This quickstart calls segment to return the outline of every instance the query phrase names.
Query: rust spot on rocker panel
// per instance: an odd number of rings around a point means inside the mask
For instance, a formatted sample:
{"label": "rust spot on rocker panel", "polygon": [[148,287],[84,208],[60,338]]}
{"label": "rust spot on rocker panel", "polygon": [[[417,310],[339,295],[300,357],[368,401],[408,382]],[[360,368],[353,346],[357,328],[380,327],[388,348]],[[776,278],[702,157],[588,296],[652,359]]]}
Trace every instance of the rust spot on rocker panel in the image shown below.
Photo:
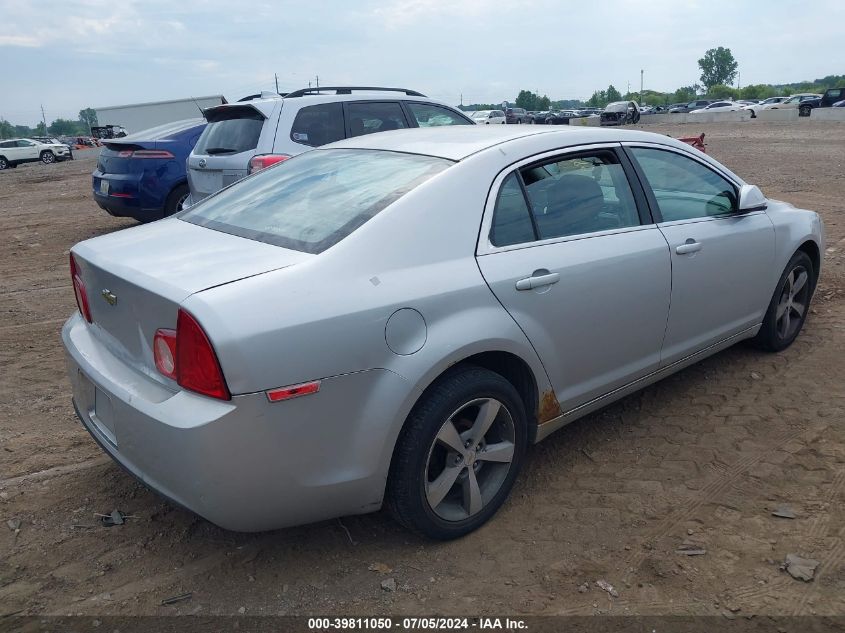
{"label": "rust spot on rocker panel", "polygon": [[553,391],[548,391],[543,393],[539,403],[538,420],[538,424],[543,424],[561,415],[562,411],[560,406]]}

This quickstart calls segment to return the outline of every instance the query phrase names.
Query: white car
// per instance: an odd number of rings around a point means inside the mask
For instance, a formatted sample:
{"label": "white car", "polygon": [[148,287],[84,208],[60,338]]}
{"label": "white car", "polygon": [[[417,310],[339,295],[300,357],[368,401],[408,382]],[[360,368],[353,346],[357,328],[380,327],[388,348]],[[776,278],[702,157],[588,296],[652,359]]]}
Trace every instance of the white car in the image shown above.
{"label": "white car", "polygon": [[797,109],[803,100],[815,98],[821,98],[822,95],[817,93],[800,93],[791,96],[779,103],[770,104],[765,106],[763,109],[767,110],[782,109]]}
{"label": "white car", "polygon": [[754,104],[744,106],[743,109],[750,111],[752,114],[752,118],[756,118],[757,114],[763,109],[765,109],[769,106],[782,103],[788,99],[788,97],[778,96],[780,97],[771,97]]}
{"label": "white car", "polygon": [[29,139],[12,139],[0,141],[0,170],[16,167],[20,163],[41,161],[46,164],[69,158],[69,149],[66,145],[57,143],[44,143]]}
{"label": "white car", "polygon": [[477,125],[502,124],[506,124],[506,117],[504,112],[500,110],[483,110],[470,113],[470,117]]}
{"label": "white car", "polygon": [[688,114],[698,114],[716,112],[729,112],[738,111],[743,107],[739,104],[731,101],[719,101],[712,103],[703,108],[693,110]]}

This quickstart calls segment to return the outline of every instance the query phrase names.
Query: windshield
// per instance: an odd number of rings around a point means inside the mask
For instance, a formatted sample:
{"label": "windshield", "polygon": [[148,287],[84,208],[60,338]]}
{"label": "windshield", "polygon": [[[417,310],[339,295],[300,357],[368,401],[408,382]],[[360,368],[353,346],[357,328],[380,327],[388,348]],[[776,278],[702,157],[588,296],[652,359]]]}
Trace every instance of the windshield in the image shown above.
{"label": "windshield", "polygon": [[622,112],[628,110],[628,102],[617,102],[613,103],[609,103],[605,110],[609,112]]}
{"label": "windshield", "polygon": [[473,118],[486,118],[489,113],[489,111],[476,111],[471,114],[472,119]]}
{"label": "windshield", "polygon": [[303,252],[317,254],[339,242],[402,196],[451,165],[452,161],[434,157],[385,151],[336,149],[310,151],[258,173],[192,207],[179,216],[182,220],[213,229]]}

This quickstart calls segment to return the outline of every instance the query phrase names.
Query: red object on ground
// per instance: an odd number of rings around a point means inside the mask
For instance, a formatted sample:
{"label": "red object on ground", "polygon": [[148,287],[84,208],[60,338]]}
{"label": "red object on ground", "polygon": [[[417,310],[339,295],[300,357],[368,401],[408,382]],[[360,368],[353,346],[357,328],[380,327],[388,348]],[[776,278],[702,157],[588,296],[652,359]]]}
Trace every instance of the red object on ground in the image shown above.
{"label": "red object on ground", "polygon": [[706,153],[705,145],[704,141],[705,135],[703,132],[700,136],[694,137],[684,137],[676,139],[690,145],[703,152]]}

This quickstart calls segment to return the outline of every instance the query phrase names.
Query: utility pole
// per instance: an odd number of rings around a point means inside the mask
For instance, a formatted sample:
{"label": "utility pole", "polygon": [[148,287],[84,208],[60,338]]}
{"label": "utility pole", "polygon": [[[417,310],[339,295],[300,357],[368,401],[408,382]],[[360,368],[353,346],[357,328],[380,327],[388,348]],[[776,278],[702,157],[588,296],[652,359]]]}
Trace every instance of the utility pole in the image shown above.
{"label": "utility pole", "polygon": [[279,94],[279,90],[278,77],[277,73],[274,73],[275,81],[276,93]]}
{"label": "utility pole", "polygon": [[320,76],[316,75],[316,88],[319,89],[319,77]]}
{"label": "utility pole", "polygon": [[461,91],[460,96],[460,104],[462,107],[463,103],[463,96]]}
{"label": "utility pole", "polygon": [[737,80],[737,89],[738,91],[741,87],[741,72],[738,71]]}
{"label": "utility pole", "polygon": [[45,113],[44,111],[43,104],[41,104],[42,118],[42,120],[44,124],[44,133],[46,136],[47,132],[47,129]]}
{"label": "utility pole", "polygon": [[641,69],[641,82],[639,94],[639,104],[642,108],[644,101],[643,95],[644,85],[644,71],[645,70]]}

